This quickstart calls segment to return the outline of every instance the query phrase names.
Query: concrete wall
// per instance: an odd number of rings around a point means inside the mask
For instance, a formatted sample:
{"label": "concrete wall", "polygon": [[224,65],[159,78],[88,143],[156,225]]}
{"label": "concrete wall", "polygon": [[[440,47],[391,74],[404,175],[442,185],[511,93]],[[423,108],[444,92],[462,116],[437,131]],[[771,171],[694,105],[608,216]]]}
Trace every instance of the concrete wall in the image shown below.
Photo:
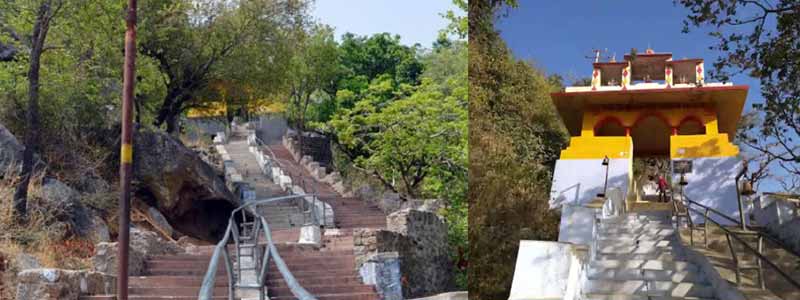
{"label": "concrete wall", "polygon": [[[602,159],[560,159],[556,163],[551,190],[551,198],[550,200],[551,208],[556,208],[566,204],[575,205],[579,205],[589,203],[599,193],[603,192],[606,171],[606,167],[602,165]],[[631,159],[611,159],[608,168],[608,188],[617,188],[623,193],[623,197],[627,197],[629,182],[629,174],[631,170]]]}
{"label": "concrete wall", "polygon": [[[737,199],[737,194],[735,181],[735,177],[741,168],[741,160],[737,157],[715,157],[708,158],[680,159],[683,160],[691,160],[693,165],[691,173],[687,173],[685,177],[688,183],[684,188],[684,194],[693,201],[710,207],[738,220],[739,220],[739,209]],[[728,226],[731,222],[717,216],[714,220]],[[697,223],[704,223],[702,216],[693,214],[693,220]],[[675,187],[680,179],[680,174],[676,174],[672,178]],[[747,216],[748,211],[744,212]]]}
{"label": "concrete wall", "polygon": [[[597,194],[603,192],[606,173],[606,167],[602,165],[602,159],[563,159],[556,162],[552,187],[550,203],[551,208],[561,208],[562,213],[559,234],[559,242],[567,242],[587,245],[591,243],[594,218],[598,210],[582,207],[593,200]],[[608,192],[614,190],[620,199],[626,199],[630,180],[631,159],[611,159],[608,168]]]}
{"label": "concrete wall", "polygon": [[536,241],[522,240],[520,244],[510,293],[509,300],[538,299],[558,299],[571,300],[576,299],[580,294],[580,284],[584,275],[583,269],[587,259],[586,252],[571,244],[545,241]]}
{"label": "concrete wall", "polygon": [[251,121],[255,126],[256,133],[259,139],[268,144],[279,144],[281,140],[288,128],[287,120],[283,115],[276,114],[259,116],[257,121]]}
{"label": "concrete wall", "polygon": [[[401,274],[405,279],[402,284],[403,294],[406,298],[425,297],[444,292],[452,291],[455,286],[453,265],[450,256],[451,250],[447,237],[447,225],[435,213],[415,210],[406,209],[392,214],[387,217],[387,229],[366,228],[354,230],[353,240],[356,268],[360,271],[377,253],[395,252],[399,253],[400,270]],[[369,277],[362,277],[365,283],[370,283]]]}
{"label": "concrete wall", "polygon": [[753,213],[756,224],[767,227],[777,228],[786,223],[798,217],[795,205],[778,197],[767,195],[761,195],[754,198]]}
{"label": "concrete wall", "polygon": [[595,228],[595,221],[596,217],[599,212],[598,209],[579,206],[568,206],[563,206],[562,209],[561,220],[559,226],[559,233],[558,242],[571,243],[578,245],[590,245],[593,240],[593,235]]}

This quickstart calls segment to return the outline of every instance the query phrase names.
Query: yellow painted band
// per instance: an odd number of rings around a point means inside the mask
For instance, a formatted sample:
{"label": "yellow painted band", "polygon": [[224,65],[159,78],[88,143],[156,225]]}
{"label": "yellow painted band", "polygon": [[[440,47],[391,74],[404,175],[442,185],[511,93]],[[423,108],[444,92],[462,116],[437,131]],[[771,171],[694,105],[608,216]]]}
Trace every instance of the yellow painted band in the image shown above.
{"label": "yellow painted band", "polygon": [[561,151],[560,159],[602,159],[607,156],[612,159],[620,159],[625,158],[630,159],[632,156],[633,144],[631,137],[571,137],[569,147]]}
{"label": "yellow painted band", "polygon": [[122,144],[121,149],[121,163],[123,164],[132,162],[132,154],[133,150],[131,144]]}

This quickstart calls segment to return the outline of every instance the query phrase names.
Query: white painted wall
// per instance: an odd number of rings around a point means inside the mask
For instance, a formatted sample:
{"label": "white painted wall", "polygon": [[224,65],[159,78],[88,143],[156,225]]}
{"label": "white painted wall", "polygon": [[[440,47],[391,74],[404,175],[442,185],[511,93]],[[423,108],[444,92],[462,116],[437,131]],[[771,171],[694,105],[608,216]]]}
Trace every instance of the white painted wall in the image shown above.
{"label": "white painted wall", "polygon": [[767,195],[761,195],[754,198],[753,214],[757,225],[769,227],[778,227],[783,224],[788,222],[797,217],[798,217],[795,205],[778,197]]}
{"label": "white painted wall", "polygon": [[[551,195],[550,204],[551,208],[556,208],[566,204],[575,205],[579,205],[589,203],[599,193],[603,192],[604,183],[606,171],[606,167],[602,165],[602,159],[563,159],[556,162],[551,190]],[[616,187],[622,192],[623,200],[627,196],[629,181],[629,173],[631,169],[631,159],[611,159],[608,168],[608,188]]]}
{"label": "white painted wall", "polygon": [[[723,157],[719,158],[700,158],[688,159],[692,161],[692,172],[685,175],[688,184],[684,188],[684,193],[689,199],[710,207],[738,220],[739,220],[739,211],[735,181],[735,177],[741,168],[741,160],[737,157]],[[717,216],[714,220],[724,225],[730,225],[731,222]],[[693,214],[693,221],[696,223],[703,223],[703,216]],[[680,174],[675,174],[672,178],[676,187],[680,178]],[[748,215],[748,205],[745,205],[745,215]]]}
{"label": "white painted wall", "polygon": [[598,209],[580,206],[566,205],[562,207],[562,212],[559,227],[559,235],[558,240],[559,242],[570,243],[578,245],[590,245],[593,239],[593,233],[595,229],[595,220],[598,213]]}
{"label": "white painted wall", "polygon": [[575,246],[567,243],[522,240],[520,243],[509,300],[546,299],[559,299],[570,300],[579,294],[580,277],[582,266],[580,255]]}
{"label": "white painted wall", "polygon": [[[606,171],[606,167],[602,165],[602,159],[564,159],[556,162],[551,192],[550,207],[562,209],[558,241],[588,245],[592,242],[593,221],[599,211],[581,206],[592,201],[598,193],[603,193]],[[631,159],[610,159],[608,169],[608,184],[607,193],[614,191],[615,196],[622,199],[627,198],[631,165]]]}

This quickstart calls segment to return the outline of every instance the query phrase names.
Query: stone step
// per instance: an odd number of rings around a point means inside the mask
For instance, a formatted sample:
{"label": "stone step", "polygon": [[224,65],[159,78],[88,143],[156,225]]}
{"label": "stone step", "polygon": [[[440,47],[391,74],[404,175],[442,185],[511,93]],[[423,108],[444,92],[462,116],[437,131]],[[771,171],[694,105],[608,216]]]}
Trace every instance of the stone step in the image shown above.
{"label": "stone step", "polygon": [[[129,287],[185,287],[198,286],[202,285],[203,277],[201,276],[133,276],[129,278]],[[227,276],[218,275],[215,282],[215,287],[227,286]]]}
{"label": "stone step", "polygon": [[[315,280],[313,279],[321,277],[338,276],[351,276],[355,275],[355,269],[341,269],[319,270],[321,269],[313,270],[301,270],[297,271],[289,267],[290,270],[293,276],[299,279]],[[272,268],[274,274],[279,277],[281,276],[277,269]]]}
{"label": "stone step", "polygon": [[[200,266],[200,267],[174,268],[165,268],[161,267],[153,268],[148,268],[146,271],[146,275],[153,276],[204,276],[207,271],[207,267]],[[227,274],[226,268],[224,267],[218,267],[217,272],[218,276],[222,275]]]}
{"label": "stone step", "polygon": [[620,228],[599,228],[598,233],[602,236],[611,236],[625,234],[631,234],[636,235],[643,234],[648,235],[665,236],[663,237],[674,235],[675,233],[675,229],[670,227],[662,227],[660,228],[646,228],[642,229]]}
{"label": "stone step", "polygon": [[[177,296],[155,295],[129,295],[127,299],[134,300],[197,300],[197,295],[189,296]],[[116,295],[83,295],[78,298],[81,300],[115,300],[117,299]],[[222,296],[214,296],[210,299],[217,300],[227,300],[229,296],[226,295]]]}
{"label": "stone step", "polygon": [[339,264],[345,263],[349,264],[355,262],[355,257],[352,255],[345,256],[324,256],[302,257],[282,257],[288,265],[313,264],[323,265],[332,263]]}
{"label": "stone step", "polygon": [[149,261],[178,261],[176,260],[195,262],[205,261],[207,264],[210,260],[212,255],[200,255],[184,254],[179,255],[158,255],[150,257]]}
{"label": "stone step", "polygon": [[585,300],[716,300],[713,298],[687,297],[658,296],[636,295],[611,295],[593,294],[589,294],[584,297]]}
{"label": "stone step", "polygon": [[[373,293],[357,293],[335,294],[320,294],[314,295],[316,299],[321,300],[380,300],[380,297],[376,293],[372,292]],[[298,299],[293,296],[270,296],[270,300],[279,300]]]}
{"label": "stone step", "polygon": [[[299,261],[287,262],[287,265],[292,272],[322,270],[345,269],[350,269],[355,270],[355,261],[351,259],[333,259],[328,261],[323,262],[319,261]],[[270,262],[270,270],[278,270],[274,263]]]}
{"label": "stone step", "polygon": [[[362,282],[360,277],[356,275],[348,276],[324,276],[310,277],[300,278],[296,279],[301,286],[305,286],[314,284],[323,285],[338,285],[336,284],[348,285],[361,284]],[[273,287],[283,287],[287,286],[285,280],[278,274],[267,279],[267,285]]]}
{"label": "stone step", "polygon": [[[191,287],[129,287],[129,295],[139,295],[146,296],[144,295],[157,296],[163,295],[176,296],[192,296],[197,297],[201,287],[199,286],[195,286]],[[216,287],[213,291],[213,296],[224,296],[228,295],[227,284],[227,280],[223,281],[226,285],[222,287]]]}
{"label": "stone step", "polygon": [[283,207],[259,207],[258,210],[259,214],[263,216],[269,215],[286,214],[294,214],[299,213],[303,210],[299,207],[295,206],[287,206]]}
{"label": "stone step", "polygon": [[660,246],[646,245],[642,246],[628,245],[609,245],[607,246],[601,246],[597,247],[597,254],[617,254],[621,253],[630,254],[639,254],[662,253],[672,253],[672,246]]}
{"label": "stone step", "polygon": [[608,224],[602,223],[597,225],[597,229],[612,229],[616,228],[635,229],[640,229],[663,228],[672,228],[672,226],[668,224],[658,223],[653,222],[647,223],[633,222],[635,223],[615,224]]}
{"label": "stone step", "polygon": [[642,246],[651,246],[670,247],[675,245],[678,243],[674,239],[654,240],[642,240],[619,238],[611,238],[606,237],[597,239],[597,245],[602,247],[603,246],[636,246],[634,245]]}
{"label": "stone step", "polygon": [[668,230],[663,231],[651,232],[645,232],[623,233],[603,233],[599,235],[606,239],[629,240],[643,240],[658,241],[666,239],[670,239],[675,237],[673,228],[672,232]]}
{"label": "stone step", "polygon": [[290,261],[294,259],[302,259],[300,260],[309,259],[321,258],[323,259],[335,257],[351,257],[354,255],[352,250],[323,251],[305,251],[301,250],[295,251],[283,251],[283,249],[279,249],[279,252],[282,258],[286,261]]}
{"label": "stone step", "polygon": [[156,269],[157,270],[174,268],[172,269],[208,269],[208,261],[203,261],[181,260],[147,260],[147,266],[148,270]]}
{"label": "stone step", "polygon": [[[308,292],[314,295],[321,294],[342,294],[353,293],[358,294],[375,292],[372,286],[361,284],[342,284],[330,285],[308,284],[303,286]],[[268,289],[270,296],[276,297],[287,296],[291,296],[292,294],[290,289],[286,286],[269,286]]]}
{"label": "stone step", "polygon": [[682,271],[660,270],[632,269],[601,269],[591,268],[587,270],[587,278],[594,280],[636,280],[659,281],[682,282],[701,283],[705,283],[704,278],[699,273]]}
{"label": "stone step", "polygon": [[690,263],[681,261],[641,260],[597,260],[590,262],[590,268],[617,269],[636,269],[659,270],[668,270],[677,271],[696,272],[698,267]]}
{"label": "stone step", "polygon": [[595,259],[600,260],[656,260],[669,261],[680,260],[675,257],[673,253],[669,252],[654,252],[652,253],[600,253],[595,255]]}
{"label": "stone step", "polygon": [[616,294],[666,296],[679,297],[697,297],[714,298],[713,288],[707,285],[691,283],[677,283],[669,281],[611,280],[589,280],[584,283],[583,290],[585,294],[601,294],[612,295]]}
{"label": "stone step", "polygon": [[616,228],[637,229],[648,229],[655,228],[659,229],[666,228],[672,228],[672,224],[657,222],[630,222],[626,223],[599,223],[598,226],[599,229],[612,229]]}
{"label": "stone step", "polygon": [[348,218],[350,219],[334,217],[334,219],[336,224],[342,225],[347,224],[351,225],[366,224],[381,224],[385,225],[386,221],[385,217],[373,218],[369,217],[359,218]]}
{"label": "stone step", "polygon": [[380,220],[384,222],[386,221],[386,216],[384,215],[367,211],[359,212],[347,212],[343,213],[336,210],[334,210],[334,218],[337,220],[359,220],[363,219],[374,220]]}

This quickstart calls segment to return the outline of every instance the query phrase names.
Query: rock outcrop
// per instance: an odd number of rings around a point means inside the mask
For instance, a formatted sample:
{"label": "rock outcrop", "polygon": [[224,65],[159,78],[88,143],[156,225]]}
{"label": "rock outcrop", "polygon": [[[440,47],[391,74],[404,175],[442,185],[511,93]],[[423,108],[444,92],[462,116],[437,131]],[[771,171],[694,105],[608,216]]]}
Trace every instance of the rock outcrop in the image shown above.
{"label": "rock outcrop", "polygon": [[185,146],[177,139],[161,132],[138,131],[134,138],[134,154],[135,193],[137,198],[158,209],[174,229],[184,234],[207,241],[215,241],[222,237],[227,226],[227,221],[232,210],[239,205],[238,198],[226,188],[225,183],[217,174],[212,167],[205,162],[193,151]]}
{"label": "rock outcrop", "polygon": [[8,129],[1,125],[0,126],[0,174],[5,172],[11,165],[20,168],[24,149],[24,147]]}
{"label": "rock outcrop", "polygon": [[[21,171],[23,155],[25,147],[6,127],[0,124],[0,178],[5,175],[6,171],[10,167],[16,168],[11,172],[15,174]],[[34,154],[34,160],[37,162],[34,166],[34,170],[40,170],[41,167],[44,167],[44,163],[37,154]]]}
{"label": "rock outcrop", "polygon": [[78,300],[81,294],[113,294],[115,291],[115,277],[97,272],[85,271],[78,271],[47,268],[40,269],[31,269],[20,272],[17,277],[18,283],[16,297],[17,300]]}
{"label": "rock outcrop", "polygon": [[80,194],[69,186],[58,180],[53,178],[45,178],[40,188],[39,197],[40,202],[35,204],[51,214],[57,221],[67,224],[67,228],[70,233],[77,236],[85,237],[89,235],[93,225],[93,221],[88,210],[80,201]]}
{"label": "rock outcrop", "polygon": [[[134,276],[142,275],[145,267],[145,262],[148,256],[161,255],[169,255],[182,253],[185,251],[176,242],[166,241],[153,232],[132,228],[130,234],[129,263],[129,275]],[[96,244],[95,253],[92,258],[93,270],[99,272],[109,274],[116,274],[117,270],[117,263],[118,243],[102,243]]]}

